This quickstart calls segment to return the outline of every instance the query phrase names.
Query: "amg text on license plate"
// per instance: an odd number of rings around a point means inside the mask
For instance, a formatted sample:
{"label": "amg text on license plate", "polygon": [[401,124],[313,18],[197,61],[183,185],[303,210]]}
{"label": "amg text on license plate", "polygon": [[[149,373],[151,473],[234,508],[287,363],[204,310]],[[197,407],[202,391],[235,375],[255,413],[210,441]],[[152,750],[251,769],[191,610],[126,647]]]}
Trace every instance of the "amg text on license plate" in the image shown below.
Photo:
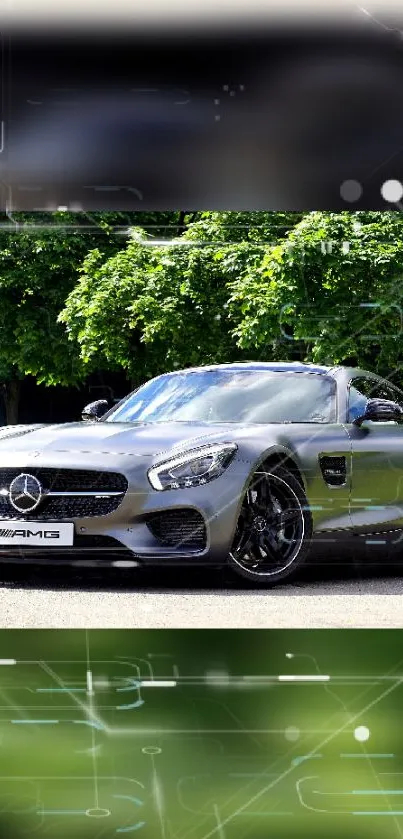
{"label": "amg text on license plate", "polygon": [[68,523],[36,522],[34,521],[0,520],[0,546],[4,545],[53,547],[62,546],[72,546],[74,539],[74,523]]}

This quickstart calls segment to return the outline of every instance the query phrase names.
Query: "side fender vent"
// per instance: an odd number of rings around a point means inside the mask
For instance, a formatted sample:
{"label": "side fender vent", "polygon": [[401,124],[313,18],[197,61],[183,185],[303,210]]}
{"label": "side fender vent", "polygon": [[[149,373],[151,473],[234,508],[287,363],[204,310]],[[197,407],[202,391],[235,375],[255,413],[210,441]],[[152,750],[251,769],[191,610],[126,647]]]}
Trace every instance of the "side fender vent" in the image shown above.
{"label": "side fender vent", "polygon": [[327,485],[336,487],[345,485],[347,476],[346,457],[340,456],[331,456],[327,455],[325,456],[320,456],[319,461],[323,477]]}

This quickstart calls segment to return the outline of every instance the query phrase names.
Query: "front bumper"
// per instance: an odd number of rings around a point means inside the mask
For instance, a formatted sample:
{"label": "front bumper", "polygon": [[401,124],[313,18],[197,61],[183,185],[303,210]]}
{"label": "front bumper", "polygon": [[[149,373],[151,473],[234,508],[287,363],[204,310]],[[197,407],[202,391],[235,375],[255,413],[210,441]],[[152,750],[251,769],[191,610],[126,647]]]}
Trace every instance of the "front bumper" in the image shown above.
{"label": "front bumper", "polygon": [[[30,563],[71,564],[81,566],[95,566],[134,567],[138,565],[179,565],[191,563],[195,565],[221,565],[225,562],[233,540],[240,505],[250,470],[250,464],[240,459],[234,459],[223,475],[202,486],[183,489],[159,491],[152,489],[147,478],[147,471],[151,464],[151,457],[133,456],[127,469],[127,456],[121,459],[103,454],[102,462],[81,458],[77,468],[118,472],[127,478],[128,488],[117,509],[107,514],[76,518],[57,518],[54,522],[74,521],[74,546],[68,548],[0,547],[0,561]],[[71,458],[58,457],[57,464],[43,458],[34,465],[40,468],[72,468]],[[39,508],[30,518],[42,521]],[[22,462],[16,467],[29,471],[30,465]]]}

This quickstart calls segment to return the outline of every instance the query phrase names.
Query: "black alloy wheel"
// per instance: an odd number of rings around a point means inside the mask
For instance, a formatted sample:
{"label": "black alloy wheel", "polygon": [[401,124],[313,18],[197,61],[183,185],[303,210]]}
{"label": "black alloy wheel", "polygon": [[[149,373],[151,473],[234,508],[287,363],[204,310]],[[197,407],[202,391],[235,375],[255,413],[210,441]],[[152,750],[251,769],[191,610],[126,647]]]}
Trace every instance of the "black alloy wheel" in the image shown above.
{"label": "black alloy wheel", "polygon": [[275,467],[271,471],[259,470],[254,473],[244,497],[231,550],[229,556],[229,566],[236,573],[258,585],[269,586],[291,577],[300,568],[308,553],[312,532],[312,519],[305,494],[299,482],[292,473],[281,467]]}

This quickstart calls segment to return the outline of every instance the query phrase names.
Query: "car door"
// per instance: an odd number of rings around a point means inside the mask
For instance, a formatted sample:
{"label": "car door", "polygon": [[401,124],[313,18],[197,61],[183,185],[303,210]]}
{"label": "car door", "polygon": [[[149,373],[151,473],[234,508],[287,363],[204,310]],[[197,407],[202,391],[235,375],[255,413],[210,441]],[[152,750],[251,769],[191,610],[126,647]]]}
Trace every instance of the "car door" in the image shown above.
{"label": "car door", "polygon": [[403,407],[403,394],[387,382],[369,375],[361,374],[352,378],[349,384],[347,411],[347,428],[352,444],[352,465],[350,511],[352,526],[366,532],[393,529],[403,526],[403,424],[396,422],[365,421],[360,427],[353,424],[353,420],[362,413],[368,398],[378,398],[387,399],[397,402]]}

